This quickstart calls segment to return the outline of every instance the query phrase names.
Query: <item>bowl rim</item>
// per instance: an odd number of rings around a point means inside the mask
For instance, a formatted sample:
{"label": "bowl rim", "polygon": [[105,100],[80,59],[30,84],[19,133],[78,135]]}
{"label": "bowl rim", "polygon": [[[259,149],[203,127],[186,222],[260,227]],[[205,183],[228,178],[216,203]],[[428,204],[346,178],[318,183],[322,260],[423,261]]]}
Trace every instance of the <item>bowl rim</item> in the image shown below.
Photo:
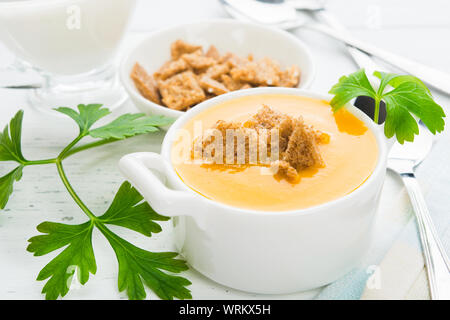
{"label": "bowl rim", "polygon": [[131,82],[128,80],[129,76],[129,71],[126,66],[129,61],[131,56],[145,43],[151,40],[153,37],[158,36],[175,29],[184,28],[195,25],[211,23],[227,24],[256,27],[266,31],[275,33],[284,38],[296,43],[296,44],[304,53],[307,58],[307,63],[310,67],[310,71],[304,83],[300,82],[301,87],[296,87],[299,89],[308,89],[316,77],[316,65],[310,49],[301,39],[284,30],[278,29],[272,27],[266,26],[251,22],[241,21],[229,18],[216,18],[214,19],[203,19],[193,22],[179,24],[171,26],[152,32],[126,52],[120,60],[119,71],[119,75],[122,85],[130,96],[135,99],[151,108],[158,109],[170,116],[177,118],[186,113],[186,111],[182,111],[174,110],[145,99],[135,88],[131,86]]}
{"label": "bowl rim", "polygon": [[255,88],[236,91],[212,98],[199,104],[194,108],[189,110],[181,117],[175,121],[166,134],[162,143],[161,155],[166,164],[166,175],[170,175],[169,181],[176,181],[177,185],[183,190],[200,196],[206,202],[230,211],[239,211],[239,214],[278,215],[306,215],[328,210],[345,202],[353,200],[369,190],[377,181],[380,175],[384,175],[387,160],[388,148],[387,140],[383,133],[382,126],[377,125],[363,112],[349,103],[344,107],[359,119],[364,122],[374,135],[376,139],[378,148],[378,156],[377,163],[370,176],[355,190],[336,199],[330,201],[306,208],[282,211],[266,211],[241,208],[215,201],[207,198],[200,195],[184,183],[180,176],[176,173],[171,160],[171,150],[174,140],[173,138],[176,130],[183,126],[187,121],[204,110],[224,102],[245,96],[271,94],[283,94],[313,98],[323,100],[330,102],[332,95],[318,93],[314,91],[295,88],[266,87],[264,88]]}

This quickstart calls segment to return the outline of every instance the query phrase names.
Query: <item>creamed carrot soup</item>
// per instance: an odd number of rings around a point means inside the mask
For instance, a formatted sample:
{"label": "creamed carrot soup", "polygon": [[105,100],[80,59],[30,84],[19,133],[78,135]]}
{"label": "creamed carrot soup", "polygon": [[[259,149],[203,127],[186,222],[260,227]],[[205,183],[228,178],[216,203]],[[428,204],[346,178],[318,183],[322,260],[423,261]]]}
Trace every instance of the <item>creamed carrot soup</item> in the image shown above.
{"label": "creamed carrot soup", "polygon": [[215,201],[240,208],[264,211],[286,211],[306,208],[322,204],[349,194],[363,184],[375,169],[378,159],[378,146],[375,136],[362,121],[345,109],[334,113],[327,101],[299,96],[278,94],[264,94],[237,98],[221,103],[202,112],[188,121],[183,128],[191,138],[190,149],[195,136],[195,124],[200,122],[203,131],[215,126],[219,120],[233,122],[246,123],[264,106],[268,106],[275,111],[296,119],[300,117],[305,124],[329,137],[326,143],[319,143],[316,148],[321,158],[321,164],[308,167],[298,170],[298,177],[295,182],[280,178],[275,174],[262,174],[261,165],[251,165],[228,166],[223,164],[206,164],[193,161],[180,161],[181,154],[186,151],[185,139],[179,138],[172,144],[172,161],[175,171],[186,185],[203,196]]}

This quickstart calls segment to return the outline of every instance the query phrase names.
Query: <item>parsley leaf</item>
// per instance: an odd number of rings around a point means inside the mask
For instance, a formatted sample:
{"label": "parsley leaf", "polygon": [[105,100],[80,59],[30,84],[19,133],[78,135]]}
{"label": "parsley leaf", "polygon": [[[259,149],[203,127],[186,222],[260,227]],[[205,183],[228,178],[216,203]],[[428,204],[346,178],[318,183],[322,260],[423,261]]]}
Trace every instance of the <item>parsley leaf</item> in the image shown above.
{"label": "parsley leaf", "polygon": [[386,104],[386,111],[387,113],[384,128],[384,132],[387,138],[392,138],[395,134],[397,139],[401,144],[405,141],[414,141],[414,135],[419,134],[419,128],[417,123],[413,116],[409,113],[407,109],[399,107],[392,107],[392,103]]}
{"label": "parsley leaf", "polygon": [[374,76],[375,76],[381,80],[379,92],[383,92],[387,84],[395,88],[399,86],[401,84],[407,82],[413,82],[421,86],[431,97],[431,93],[428,87],[419,79],[413,76],[409,75],[403,75],[388,73],[378,71],[374,71]]}
{"label": "parsley leaf", "polygon": [[95,256],[92,247],[92,231],[94,227],[98,228],[108,241],[115,251],[119,266],[118,286],[120,291],[126,291],[130,299],[144,299],[146,295],[144,284],[151,288],[161,299],[171,299],[175,298],[184,299],[191,298],[190,291],[185,287],[191,284],[187,279],[169,274],[163,271],[178,273],[188,269],[185,261],[175,258],[179,253],[171,252],[153,253],[137,247],[123,239],[107,228],[106,224],[118,225],[138,232],[148,236],[161,231],[161,227],[153,221],[165,221],[169,219],[156,213],[147,203],[143,201],[143,197],[128,182],[124,182],[120,188],[107,211],[102,216],[97,217],[90,213],[88,222],[78,225],[68,225],[59,223],[45,222],[38,226],[38,231],[46,234],[31,238],[27,250],[38,256],[44,255],[66,246],[62,252],[41,270],[37,280],[45,280],[49,278],[43,289],[47,299],[56,299],[60,296],[65,296],[69,290],[70,285],[69,281],[78,267],[79,282],[84,285],[89,279],[89,273],[95,274],[96,270]]}
{"label": "parsley leaf", "polygon": [[128,182],[124,182],[117,193],[111,205],[103,216],[99,216],[98,220],[102,225],[96,224],[101,232],[105,236],[115,252],[119,265],[118,287],[121,292],[126,290],[129,300],[144,299],[146,295],[143,282],[162,299],[191,299],[190,291],[184,287],[190,285],[190,281],[184,278],[167,274],[160,270],[177,273],[189,269],[183,260],[173,259],[179,254],[174,252],[152,253],[137,247],[108,230],[103,224],[113,224],[133,230],[148,236],[161,231],[161,227],[153,221],[166,221],[170,218],[158,214],[153,210],[134,187]]}
{"label": "parsley leaf", "polygon": [[[445,114],[442,108],[433,99],[430,91],[420,79],[410,75],[398,75],[390,73],[385,73],[376,71],[374,75],[381,80],[377,91],[375,91],[365,75],[365,71],[362,69],[350,75],[342,77],[337,84],[333,86],[329,93],[334,94],[334,96],[330,103],[334,111],[336,111],[341,108],[352,99],[361,96],[367,96],[372,97],[375,101],[375,111],[374,122],[378,122],[378,114],[380,101],[384,101],[386,105],[386,120],[384,126],[385,135],[390,138],[395,135],[398,141],[402,144],[406,141],[413,141],[415,135],[419,133],[417,122],[414,116],[422,120],[428,128],[434,134],[443,131],[445,124]],[[390,91],[386,90],[387,86],[393,87]]]}
{"label": "parsley leaf", "polygon": [[87,134],[89,130],[95,122],[111,113],[107,108],[102,108],[102,104],[91,104],[87,105],[81,104],[77,107],[79,112],[73,109],[65,107],[61,107],[54,109],[57,111],[67,115],[73,119],[78,125],[80,129],[80,134]]}
{"label": "parsley leaf", "polygon": [[124,114],[110,123],[90,131],[89,135],[95,138],[110,139],[110,138],[121,139],[139,134],[150,132],[154,132],[160,130],[156,127],[167,125],[173,122],[172,119],[162,116],[144,116],[146,115],[141,113],[139,114]]}
{"label": "parsley leaf", "polygon": [[[390,116],[389,111],[393,109],[403,109],[403,113],[410,113],[415,115],[423,121],[430,131],[434,134],[443,131],[445,124],[444,118],[445,116],[444,112],[440,106],[433,100],[431,96],[427,94],[423,87],[414,82],[404,82],[393,90],[383,95],[383,98],[387,106],[387,116],[386,121],[388,121]],[[414,137],[409,137],[409,139],[403,136],[399,137],[397,129],[395,130],[397,138],[401,143],[403,137],[407,141],[413,141]]]}
{"label": "parsley leaf", "polygon": [[375,98],[376,94],[369,81],[365,73],[364,68],[348,76],[344,76],[340,78],[338,83],[333,86],[329,92],[330,93],[335,95],[330,103],[335,112],[341,108],[352,99],[361,96],[366,96],[370,97]]}
{"label": "parsley leaf", "polygon": [[[42,256],[60,249],[62,251],[40,271],[37,280],[42,281],[47,280],[42,291],[48,300],[66,296],[70,288],[70,284],[76,269],[80,284],[84,285],[89,279],[90,275],[96,273],[97,267],[92,244],[92,232],[95,227],[105,236],[115,251],[119,264],[119,291],[126,290],[130,299],[142,299],[146,297],[145,284],[163,299],[191,298],[190,291],[185,287],[191,284],[188,280],[169,273],[177,273],[189,269],[184,261],[176,258],[179,254],[174,252],[151,253],[135,246],[113,233],[105,226],[112,225],[124,227],[149,237],[153,234],[162,231],[161,226],[155,221],[166,221],[170,218],[159,215],[147,204],[137,190],[127,182],[123,183],[107,211],[101,216],[96,216],[81,200],[69,182],[64,170],[62,162],[66,157],[81,151],[140,134],[157,131],[158,127],[170,124],[173,120],[162,116],[146,116],[142,114],[125,114],[110,123],[93,130],[90,129],[97,121],[111,112],[99,104],[80,105],[78,111],[64,107],[54,109],[69,116],[78,124],[80,131],[78,136],[62,150],[56,158],[29,161],[23,157],[21,149],[21,136],[23,111],[19,111],[0,134],[0,161],[17,161],[20,165],[10,172],[0,178],[0,209],[4,208],[13,190],[13,183],[21,179],[23,168],[30,165],[54,164],[63,183],[72,198],[89,219],[86,223],[76,225],[48,222],[41,223],[37,228],[43,234],[30,238],[27,250],[37,256]],[[98,140],[76,147],[77,143],[89,134]]]}
{"label": "parsley leaf", "polygon": [[85,105],[81,104],[77,106],[79,112],[73,109],[65,107],[61,107],[54,109],[57,111],[67,115],[78,123],[80,130],[80,135],[84,136],[89,135],[94,138],[98,138],[111,142],[146,133],[155,132],[160,129],[157,127],[165,126],[172,123],[173,119],[162,116],[147,116],[143,113],[133,114],[125,114],[121,116],[109,123],[100,127],[91,130],[91,128],[95,122],[109,114],[110,112],[107,108],[103,108],[101,104],[95,104]]}
{"label": "parsley leaf", "polygon": [[26,162],[26,160],[22,154],[21,145],[21,138],[23,115],[23,110],[19,110],[16,114],[11,120],[9,126],[7,124],[3,131],[4,132],[0,132],[0,161],[15,161],[21,163]]}
{"label": "parsley leaf", "polygon": [[35,256],[41,256],[58,249],[67,246],[62,252],[42,269],[37,278],[40,281],[50,278],[45,285],[42,291],[46,295],[46,299],[53,300],[64,296],[68,293],[70,286],[70,280],[78,268],[78,278],[81,284],[85,284],[89,279],[89,273],[95,274],[97,269],[95,258],[92,246],[92,236],[93,224],[91,221],[78,225],[71,225],[49,222],[44,222],[37,227],[38,231],[47,234],[34,237],[28,240],[30,243],[26,251],[33,252]]}
{"label": "parsley leaf", "polygon": [[161,231],[161,226],[153,221],[168,221],[170,218],[157,214],[150,206],[147,202],[143,202],[143,198],[137,190],[131,186],[130,182],[124,182],[120,188],[113,201],[105,214],[97,218],[104,224],[111,224],[124,227],[140,233],[146,236],[150,237],[152,233],[157,233]]}
{"label": "parsley leaf", "polygon": [[17,167],[14,170],[2,177],[0,177],[0,209],[4,209],[9,199],[9,198],[13,191],[13,185],[15,181],[19,181],[21,179],[22,175],[23,166],[21,165]]}
{"label": "parsley leaf", "polygon": [[100,229],[115,251],[119,266],[118,287],[121,292],[125,290],[130,300],[140,300],[145,298],[146,294],[143,284],[144,283],[162,299],[171,300],[174,298],[183,299],[192,299],[189,289],[184,288],[192,283],[183,277],[175,276],[162,272],[161,270],[177,273],[189,269],[183,260],[174,259],[179,253],[172,252],[152,253],[139,248],[119,237],[107,229]]}

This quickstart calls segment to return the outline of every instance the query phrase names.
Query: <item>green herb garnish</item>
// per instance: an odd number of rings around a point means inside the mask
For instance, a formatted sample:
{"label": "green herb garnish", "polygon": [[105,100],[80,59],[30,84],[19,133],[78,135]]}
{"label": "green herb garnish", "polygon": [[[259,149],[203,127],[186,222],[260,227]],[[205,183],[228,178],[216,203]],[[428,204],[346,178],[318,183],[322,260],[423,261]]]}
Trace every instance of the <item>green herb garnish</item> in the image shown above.
{"label": "green herb garnish", "polygon": [[364,68],[354,73],[340,78],[338,83],[333,86],[329,93],[335,95],[331,101],[331,105],[334,111],[337,111],[352,99],[361,96],[365,96],[373,98],[375,102],[374,122],[378,123],[380,104],[382,100],[386,105],[386,118],[384,126],[384,133],[389,139],[395,135],[398,141],[402,144],[406,141],[413,141],[415,135],[419,133],[418,125],[414,115],[423,121],[423,122],[433,134],[443,131],[445,123],[445,114],[442,108],[434,101],[430,91],[421,80],[413,76],[407,75],[400,75],[376,71],[374,74],[380,81],[377,91],[373,88],[366,75]]}
{"label": "green herb garnish", "polygon": [[[70,281],[76,271],[79,282],[84,285],[91,275],[96,273],[97,267],[92,244],[92,233],[95,227],[105,236],[116,254],[119,266],[118,277],[118,291],[125,291],[130,299],[144,299],[146,295],[144,284],[163,299],[191,299],[190,291],[186,287],[191,283],[186,279],[169,273],[179,273],[189,268],[184,261],[176,258],[178,254],[174,252],[166,252],[156,253],[147,251],[137,247],[120,237],[109,229],[106,225],[115,225],[135,231],[149,237],[153,234],[161,231],[161,227],[156,221],[166,221],[170,218],[159,215],[146,203],[136,189],[127,182],[123,183],[107,211],[103,215],[97,216],[83,202],[72,187],[65,173],[62,162],[68,156],[91,148],[145,133],[158,131],[160,127],[171,123],[172,119],[159,116],[146,116],[142,114],[124,114],[110,123],[94,129],[91,128],[96,122],[110,113],[108,109],[95,105],[78,105],[78,111],[65,107],[54,109],[71,117],[79,126],[79,135],[55,158],[43,160],[28,160],[22,155],[21,144],[21,135],[23,111],[19,111],[0,135],[0,161],[14,161],[19,164],[14,170],[0,178],[0,209],[4,208],[13,190],[13,183],[20,180],[24,166],[54,164],[63,183],[71,196],[88,218],[87,222],[76,225],[48,222],[41,223],[37,228],[42,234],[29,239],[30,243],[27,250],[37,256],[42,256],[59,249],[64,248],[57,256],[42,269],[37,278],[38,281],[47,280],[42,291],[48,299],[56,299],[60,296],[64,297],[70,289]],[[78,143],[87,135],[98,140],[77,147]]]}

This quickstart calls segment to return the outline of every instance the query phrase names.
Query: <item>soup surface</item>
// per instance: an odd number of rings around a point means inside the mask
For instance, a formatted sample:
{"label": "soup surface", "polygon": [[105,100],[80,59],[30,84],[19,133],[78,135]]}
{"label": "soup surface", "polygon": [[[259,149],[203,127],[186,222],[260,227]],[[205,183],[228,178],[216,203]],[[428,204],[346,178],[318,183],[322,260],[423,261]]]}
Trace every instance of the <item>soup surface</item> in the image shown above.
{"label": "soup surface", "polygon": [[[172,163],[175,170],[184,183],[195,191],[212,200],[236,207],[264,211],[283,211],[301,209],[325,203],[351,193],[367,180],[375,168],[378,158],[378,148],[375,136],[364,123],[345,109],[333,113],[328,101],[290,95],[271,94],[269,95],[258,95],[238,98],[219,104],[200,113],[188,121],[183,128],[189,135],[180,136],[172,145]],[[182,154],[186,154],[186,148],[190,148],[191,137],[195,137],[200,123],[203,131],[209,129],[219,120],[244,122],[257,112],[265,104],[278,111],[295,117],[302,116],[306,124],[311,125],[316,129],[326,133],[330,136],[330,143],[318,145],[325,165],[321,167],[313,167],[300,171],[300,180],[296,183],[292,183],[261,170],[262,166],[252,165],[245,165],[238,168],[216,164],[206,165],[187,160]]]}

